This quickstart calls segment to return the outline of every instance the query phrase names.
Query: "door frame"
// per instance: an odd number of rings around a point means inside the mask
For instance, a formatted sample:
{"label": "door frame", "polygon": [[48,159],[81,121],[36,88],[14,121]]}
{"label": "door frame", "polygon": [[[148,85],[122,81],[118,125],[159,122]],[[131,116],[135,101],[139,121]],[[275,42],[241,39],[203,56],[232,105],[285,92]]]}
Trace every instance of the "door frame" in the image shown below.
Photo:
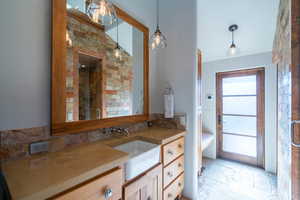
{"label": "door frame", "polygon": [[[291,69],[292,89],[292,93],[291,97],[292,101],[292,121],[296,121],[300,120],[300,61],[300,25],[299,21],[300,17],[300,4],[299,0],[291,0],[291,31],[292,35],[291,40],[291,52],[292,60]],[[297,145],[291,145],[292,151],[292,162],[291,160],[292,168],[291,176],[292,178],[292,200],[300,200],[300,148],[296,146],[300,144],[300,123],[295,124],[293,135],[295,138],[291,138],[293,143]]]}
{"label": "door frame", "polygon": [[197,74],[197,92],[198,99],[196,108],[197,112],[197,130],[198,148],[198,176],[202,175],[201,174],[202,166],[202,158],[203,154],[202,149],[202,99],[201,101],[202,93],[202,53],[200,49],[198,49],[197,52],[197,69],[198,67]]}
{"label": "door frame", "polygon": [[[258,68],[247,69],[224,72],[218,72],[216,75],[216,115],[217,145],[217,157],[225,158],[257,166],[263,168],[265,167],[265,67],[260,67]],[[260,87],[257,87],[257,113],[260,113],[257,116],[257,155],[256,160],[252,157],[244,155],[240,155],[232,153],[222,151],[222,118],[222,78],[235,77],[244,76],[248,75],[257,75],[257,85]]]}

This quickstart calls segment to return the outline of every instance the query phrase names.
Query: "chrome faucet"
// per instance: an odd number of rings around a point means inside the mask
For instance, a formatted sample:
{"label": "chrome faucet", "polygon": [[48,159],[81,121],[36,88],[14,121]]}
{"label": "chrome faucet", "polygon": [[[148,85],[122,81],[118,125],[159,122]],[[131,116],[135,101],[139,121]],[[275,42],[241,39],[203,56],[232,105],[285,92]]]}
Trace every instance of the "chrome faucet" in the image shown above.
{"label": "chrome faucet", "polygon": [[130,134],[129,130],[127,129],[129,128],[114,127],[110,127],[112,128],[108,128],[104,129],[104,134],[110,134],[117,133],[125,136],[129,136]]}

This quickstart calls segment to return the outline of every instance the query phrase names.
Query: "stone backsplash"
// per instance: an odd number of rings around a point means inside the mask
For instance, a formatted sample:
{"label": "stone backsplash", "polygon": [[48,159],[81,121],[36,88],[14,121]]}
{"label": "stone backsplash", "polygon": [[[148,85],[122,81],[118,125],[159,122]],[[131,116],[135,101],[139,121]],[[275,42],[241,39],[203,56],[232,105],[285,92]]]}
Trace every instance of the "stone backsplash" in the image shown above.
{"label": "stone backsplash", "polygon": [[[100,129],[92,131],[75,134],[71,134],[63,136],[51,136],[50,128],[48,125],[43,127],[37,127],[24,129],[14,130],[10,130],[0,131],[0,140],[1,144],[0,149],[0,155],[1,161],[14,160],[30,156],[29,150],[29,146],[31,143],[43,141],[49,141],[49,152],[55,152],[74,145],[89,143],[108,138],[113,136],[110,134],[105,134],[104,129]],[[151,114],[149,122],[154,126],[163,127],[167,128],[176,129],[185,129],[186,118],[184,114],[177,115],[171,119],[165,119],[162,114]],[[148,122],[146,121],[140,123],[130,124],[119,126],[128,129],[130,134],[133,134],[137,132],[148,128]]]}

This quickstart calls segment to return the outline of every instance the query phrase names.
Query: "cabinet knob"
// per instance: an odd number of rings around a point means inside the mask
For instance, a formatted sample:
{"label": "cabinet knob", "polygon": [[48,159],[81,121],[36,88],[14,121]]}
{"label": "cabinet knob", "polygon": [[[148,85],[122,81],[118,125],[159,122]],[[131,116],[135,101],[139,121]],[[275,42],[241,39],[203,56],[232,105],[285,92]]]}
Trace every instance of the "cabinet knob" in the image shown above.
{"label": "cabinet knob", "polygon": [[178,185],[180,187],[183,185],[179,182]]}
{"label": "cabinet knob", "polygon": [[171,198],[173,195],[170,193],[168,193],[168,198]]}
{"label": "cabinet knob", "polygon": [[182,166],[182,164],[180,163],[178,163],[178,167],[181,168]]}
{"label": "cabinet knob", "polygon": [[151,200],[151,198],[152,197],[148,196],[147,200]]}
{"label": "cabinet knob", "polygon": [[174,151],[169,150],[166,152],[171,155],[175,154],[172,152]]}
{"label": "cabinet knob", "polygon": [[182,148],[184,146],[182,144],[178,144],[178,148]]}
{"label": "cabinet knob", "polygon": [[173,177],[173,174],[170,172],[169,172],[166,174],[170,177]]}
{"label": "cabinet knob", "polygon": [[112,197],[113,194],[112,189],[108,188],[106,189],[105,189],[104,193],[105,199],[110,199],[108,198]]}

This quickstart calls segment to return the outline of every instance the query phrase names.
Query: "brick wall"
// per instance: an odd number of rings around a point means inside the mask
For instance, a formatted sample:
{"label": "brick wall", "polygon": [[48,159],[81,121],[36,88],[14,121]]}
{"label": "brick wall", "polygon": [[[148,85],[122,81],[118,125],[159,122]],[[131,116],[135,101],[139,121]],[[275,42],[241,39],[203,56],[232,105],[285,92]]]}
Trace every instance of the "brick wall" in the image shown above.
{"label": "brick wall", "polygon": [[121,49],[122,60],[118,62],[113,53],[117,43],[111,39],[105,32],[103,27],[88,24],[83,22],[77,18],[70,15],[68,17],[68,36],[71,42],[69,42],[67,54],[67,112],[73,113],[73,120],[78,120],[78,103],[84,101],[79,101],[78,95],[79,85],[77,55],[78,50],[89,52],[91,54],[100,56],[102,60],[102,91],[96,91],[93,93],[102,93],[102,104],[101,108],[103,118],[128,115],[132,114],[132,99],[131,99],[133,75],[132,62],[132,57],[125,51]]}

